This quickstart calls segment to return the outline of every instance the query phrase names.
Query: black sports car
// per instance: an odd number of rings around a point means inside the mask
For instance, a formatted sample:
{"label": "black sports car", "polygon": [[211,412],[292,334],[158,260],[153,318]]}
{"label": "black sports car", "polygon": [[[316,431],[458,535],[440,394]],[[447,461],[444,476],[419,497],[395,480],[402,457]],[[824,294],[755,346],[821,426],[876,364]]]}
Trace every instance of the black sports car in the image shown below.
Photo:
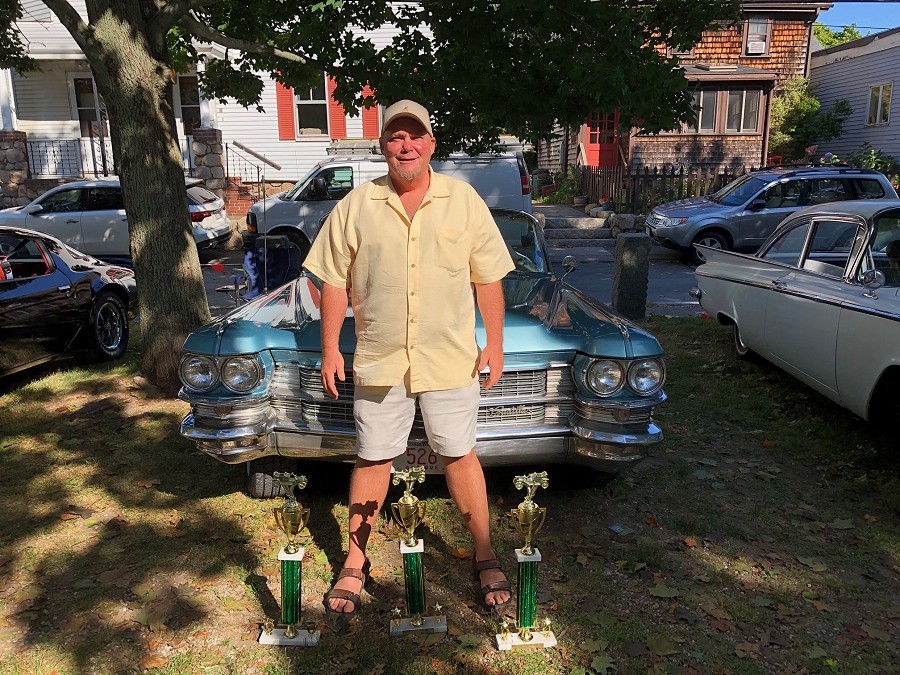
{"label": "black sports car", "polygon": [[74,349],[87,349],[92,357],[103,360],[118,358],[126,351],[129,336],[128,313],[136,308],[136,287],[132,270],[109,265],[72,249],[52,236],[20,228],[0,227],[0,377],[45,362]]}

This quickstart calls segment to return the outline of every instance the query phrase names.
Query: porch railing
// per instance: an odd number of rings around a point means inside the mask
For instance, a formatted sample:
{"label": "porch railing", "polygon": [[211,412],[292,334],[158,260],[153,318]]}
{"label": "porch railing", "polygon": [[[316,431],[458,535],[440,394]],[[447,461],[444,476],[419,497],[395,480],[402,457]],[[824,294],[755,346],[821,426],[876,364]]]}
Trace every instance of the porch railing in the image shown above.
{"label": "porch railing", "polygon": [[[116,163],[111,142],[108,138],[81,138],[77,139],[26,140],[30,174],[32,178],[45,177],[77,177],[81,178],[117,175]],[[180,139],[181,151],[186,175],[193,175],[194,164],[192,148],[192,138]]]}

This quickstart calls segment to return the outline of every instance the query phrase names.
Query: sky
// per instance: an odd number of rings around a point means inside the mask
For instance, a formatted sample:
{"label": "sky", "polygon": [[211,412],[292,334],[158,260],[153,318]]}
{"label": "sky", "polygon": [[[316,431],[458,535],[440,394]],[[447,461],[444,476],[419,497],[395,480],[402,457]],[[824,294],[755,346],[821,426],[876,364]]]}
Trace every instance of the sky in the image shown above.
{"label": "sky", "polygon": [[820,14],[817,21],[837,30],[840,30],[842,26],[856,23],[862,35],[900,26],[900,1],[864,2],[841,1],[836,0],[832,8]]}

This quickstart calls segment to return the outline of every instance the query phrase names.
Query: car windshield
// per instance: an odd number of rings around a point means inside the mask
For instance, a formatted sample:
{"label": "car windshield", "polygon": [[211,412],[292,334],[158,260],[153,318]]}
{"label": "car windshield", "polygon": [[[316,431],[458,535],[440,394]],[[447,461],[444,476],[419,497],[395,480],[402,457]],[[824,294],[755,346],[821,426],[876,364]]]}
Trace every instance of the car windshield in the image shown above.
{"label": "car windshield", "polygon": [[711,201],[731,206],[735,206],[743,204],[750,198],[761,190],[766,186],[767,182],[751,174],[745,174],[725,186],[717,192],[710,196]]}
{"label": "car windshield", "polygon": [[516,214],[494,213],[494,218],[508,248],[517,270],[527,272],[547,273],[547,260],[539,245],[535,232],[532,219],[528,216],[523,214]]}
{"label": "car windshield", "polygon": [[307,172],[287,193],[283,195],[282,199],[287,200],[293,199],[296,195],[304,186],[313,174],[318,170],[319,166],[315,166]]}

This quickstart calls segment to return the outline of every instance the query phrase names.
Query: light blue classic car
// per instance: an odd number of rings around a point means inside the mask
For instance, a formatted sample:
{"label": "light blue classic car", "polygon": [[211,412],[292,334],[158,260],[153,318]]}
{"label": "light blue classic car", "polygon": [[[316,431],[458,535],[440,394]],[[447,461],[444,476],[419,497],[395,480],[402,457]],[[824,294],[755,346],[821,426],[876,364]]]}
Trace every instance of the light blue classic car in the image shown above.
{"label": "light blue classic car", "polygon": [[[484,466],[575,464],[611,474],[637,463],[664,436],[653,420],[653,408],[664,401],[665,368],[661,347],[654,337],[605,306],[574,289],[551,269],[539,221],[525,212],[496,210],[492,212],[517,266],[503,281],[506,309],[504,337],[505,367],[500,382],[480,398],[476,452]],[[319,279],[305,275],[203,326],[186,338],[180,370],[183,387],[179,396],[192,406],[181,425],[181,434],[197,443],[200,449],[224,463],[248,463],[249,491],[255,497],[271,497],[278,491],[270,472],[283,468],[284,458],[339,462],[355,460],[352,379],[338,385],[340,396],[336,401],[325,395],[320,379]],[[394,463],[397,468],[418,465],[437,472],[441,464],[428,447],[421,417],[417,415],[405,454]],[[350,373],[355,343],[353,317],[349,309],[339,341]],[[484,344],[484,331],[479,317],[475,335]],[[574,258],[562,264],[567,272],[574,268]]]}

